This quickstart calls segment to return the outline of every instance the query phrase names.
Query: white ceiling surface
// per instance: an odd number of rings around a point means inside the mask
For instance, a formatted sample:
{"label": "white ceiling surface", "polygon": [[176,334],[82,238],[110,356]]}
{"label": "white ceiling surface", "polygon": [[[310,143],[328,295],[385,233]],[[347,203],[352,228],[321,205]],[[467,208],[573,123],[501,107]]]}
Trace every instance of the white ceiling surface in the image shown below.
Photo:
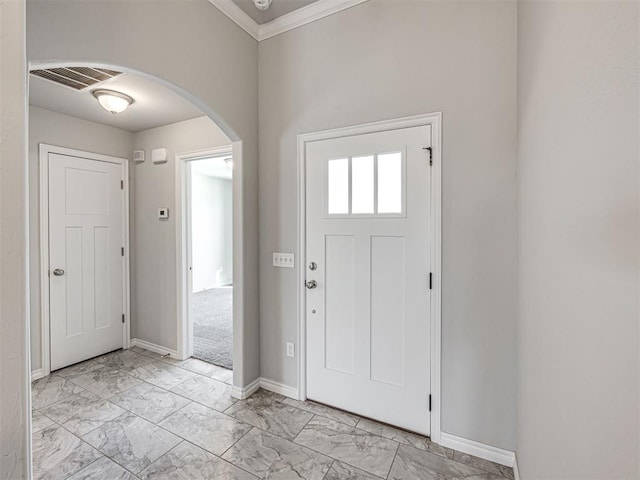
{"label": "white ceiling surface", "polygon": [[316,2],[317,0],[273,0],[271,5],[267,10],[263,11],[256,8],[252,0],[231,0],[237,5],[258,24],[263,24],[303,7]]}
{"label": "white ceiling surface", "polygon": [[219,157],[207,159],[197,160],[190,162],[192,174],[225,179],[232,179],[232,170],[223,159],[231,157],[229,156],[222,156],[224,157]]}
{"label": "white ceiling surface", "polygon": [[[76,90],[30,75],[29,101],[31,105],[94,122],[134,132],[148,129],[203,116],[201,111],[181,96],[156,82],[137,75],[125,74],[81,91]],[[126,94],[134,98],[134,102],[124,113],[112,114],[103,109],[92,95],[91,91],[98,88],[112,89]]]}

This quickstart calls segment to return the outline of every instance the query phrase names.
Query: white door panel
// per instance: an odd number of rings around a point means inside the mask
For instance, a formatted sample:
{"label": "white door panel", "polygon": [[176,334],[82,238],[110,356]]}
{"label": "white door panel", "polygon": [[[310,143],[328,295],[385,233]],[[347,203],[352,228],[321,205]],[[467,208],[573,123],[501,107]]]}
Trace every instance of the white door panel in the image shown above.
{"label": "white door panel", "polygon": [[430,179],[429,154],[424,148],[431,145],[431,130],[428,125],[379,133],[354,136],[308,143],[306,153],[307,261],[317,263],[317,271],[307,270],[307,279],[317,281],[317,288],[307,289],[307,395],[311,399],[425,434],[430,434],[429,396],[430,392],[430,303],[429,279],[430,265]]}
{"label": "white door panel", "polygon": [[122,165],[89,159],[50,153],[48,157],[49,185],[49,239],[50,337],[51,369],[55,370],[122,347],[123,343],[123,272],[124,264],[122,254],[124,224],[123,213],[124,197],[120,182],[123,177]]}

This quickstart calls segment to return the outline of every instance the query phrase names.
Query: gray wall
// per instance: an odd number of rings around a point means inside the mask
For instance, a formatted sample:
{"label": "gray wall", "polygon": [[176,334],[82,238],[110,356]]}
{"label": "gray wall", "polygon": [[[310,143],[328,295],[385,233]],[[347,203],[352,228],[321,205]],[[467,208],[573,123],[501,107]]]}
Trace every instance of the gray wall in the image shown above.
{"label": "gray wall", "polygon": [[164,1],[160,0],[121,2],[98,0],[87,2],[70,1],[32,0],[27,4],[27,58],[31,63],[51,62],[99,63],[137,71],[157,78],[184,94],[217,123],[231,139],[243,141],[242,175],[243,197],[234,203],[243,211],[243,222],[236,231],[243,241],[243,249],[234,251],[234,265],[243,273],[243,291],[237,291],[233,301],[242,303],[243,328],[237,329],[236,346],[242,343],[244,355],[234,366],[234,383],[245,386],[259,376],[259,312],[258,274],[257,143],[258,133],[257,42],[206,0]]}
{"label": "gray wall", "polygon": [[42,143],[123,158],[131,158],[133,137],[130,132],[31,106],[29,110],[29,255],[31,338],[31,367],[33,372],[41,367],[41,345],[40,262],[40,209],[39,184],[40,180],[39,169],[39,144]]}
{"label": "gray wall", "polygon": [[30,434],[30,395],[28,345],[29,333],[28,322],[27,221],[27,179],[25,122],[27,117],[26,106],[26,83],[24,51],[25,39],[24,20],[24,1],[14,0],[0,3],[0,128],[0,355],[0,480],[11,480],[29,477],[30,467],[27,453]]}
{"label": "gray wall", "polygon": [[374,0],[260,43],[260,169],[261,357],[262,377],[296,387],[297,360],[285,357],[285,342],[297,341],[296,270],[271,268],[271,252],[297,252],[297,165],[296,136],[301,133],[429,112],[443,111],[443,299],[442,308],[443,340],[443,431],[510,450],[515,449],[516,341],[516,116],[516,2],[507,1],[462,2]]}
{"label": "gray wall", "polygon": [[[171,349],[177,349],[177,315],[176,294],[177,290],[175,204],[175,155],[230,144],[229,139],[209,118],[203,117],[135,133],[133,143],[135,150],[145,150],[147,160],[132,167],[133,190],[134,194],[132,205],[132,251],[134,255],[132,273],[132,298],[136,300],[132,305],[132,337]],[[166,148],[169,161],[163,164],[153,164],[150,159],[153,148]],[[157,220],[157,209],[161,207],[169,207],[170,213],[168,220]]]}
{"label": "gray wall", "polygon": [[520,311],[518,329],[519,374],[518,417],[518,463],[522,479],[623,479],[640,478],[638,343],[638,271],[639,219],[638,108],[639,36],[638,2],[524,2],[518,6],[519,128]]}

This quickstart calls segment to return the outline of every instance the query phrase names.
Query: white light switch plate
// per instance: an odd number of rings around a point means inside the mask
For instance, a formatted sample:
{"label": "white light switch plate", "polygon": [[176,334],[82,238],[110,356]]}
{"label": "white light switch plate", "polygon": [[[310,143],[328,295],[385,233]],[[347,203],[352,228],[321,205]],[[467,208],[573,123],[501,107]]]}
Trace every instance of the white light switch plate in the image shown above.
{"label": "white light switch plate", "polygon": [[295,355],[295,347],[294,343],[288,342],[287,341],[286,348],[286,353],[287,357],[294,357]]}
{"label": "white light switch plate", "polygon": [[286,253],[273,253],[273,267],[290,268],[294,268],[294,254]]}

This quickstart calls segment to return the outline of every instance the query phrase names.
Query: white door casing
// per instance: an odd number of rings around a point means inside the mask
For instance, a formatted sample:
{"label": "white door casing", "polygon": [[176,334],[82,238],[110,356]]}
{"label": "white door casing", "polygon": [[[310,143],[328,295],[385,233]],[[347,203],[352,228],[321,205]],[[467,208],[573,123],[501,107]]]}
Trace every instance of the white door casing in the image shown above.
{"label": "white door casing", "polygon": [[306,264],[302,266],[310,283],[306,295],[306,393],[308,398],[427,435],[431,433],[430,401],[432,282],[432,209],[431,124],[352,135],[307,142],[305,151],[306,235]]}
{"label": "white door casing", "polygon": [[43,325],[43,344],[49,343],[49,356],[43,355],[44,373],[64,367],[128,345],[128,235],[127,188],[127,160],[112,157],[41,145],[41,180],[43,259]]}
{"label": "white door casing", "polygon": [[[230,145],[189,152],[180,153],[175,156],[175,198],[176,250],[177,296],[178,330],[177,335],[178,341],[177,358],[183,360],[193,356],[193,319],[191,315],[191,299],[193,288],[192,254],[191,183],[191,163],[198,160],[231,155],[233,159],[233,173],[232,177],[233,193],[232,205],[233,213],[241,210],[236,206],[239,202],[238,195],[240,189],[241,169],[242,165],[239,160],[242,155],[241,142],[235,142]],[[236,333],[241,331],[237,326],[241,317],[241,294],[242,277],[238,273],[236,266],[238,264],[236,239],[240,237],[234,232],[237,225],[234,213],[233,252],[233,276],[234,280],[233,293],[233,329],[234,333],[233,362],[237,364],[241,351],[236,342]],[[236,274],[240,280],[235,282]]]}

